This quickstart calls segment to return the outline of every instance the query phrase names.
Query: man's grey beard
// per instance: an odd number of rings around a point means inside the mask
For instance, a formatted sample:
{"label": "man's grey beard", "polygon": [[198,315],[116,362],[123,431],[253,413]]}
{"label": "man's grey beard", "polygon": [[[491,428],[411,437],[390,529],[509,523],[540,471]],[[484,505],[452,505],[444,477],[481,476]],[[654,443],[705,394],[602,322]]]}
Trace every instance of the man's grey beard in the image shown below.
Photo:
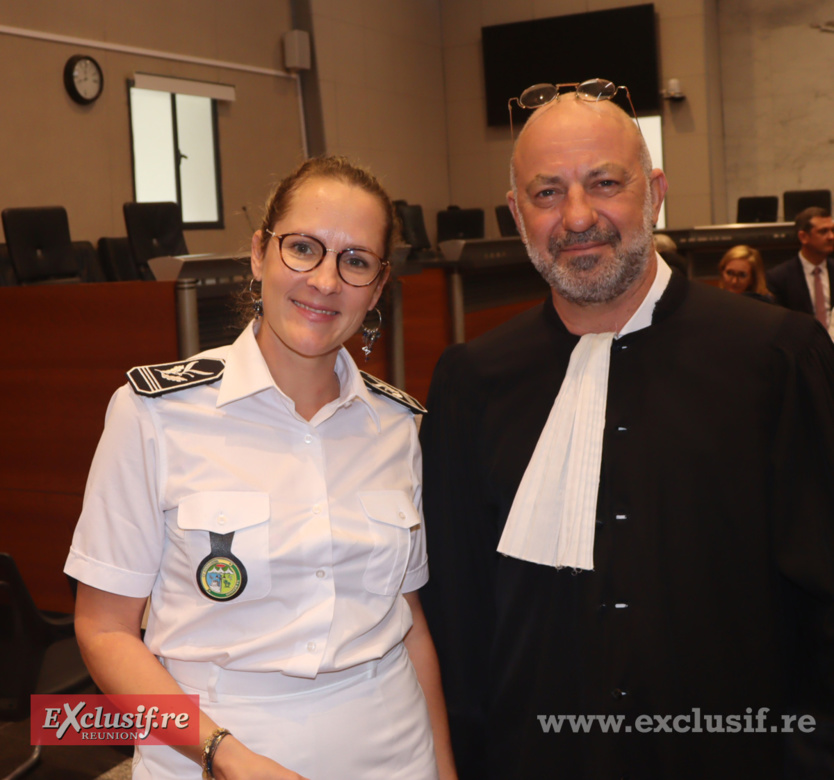
{"label": "man's grey beard", "polygon": [[[597,225],[581,233],[568,233],[562,238],[551,237],[546,253],[532,246],[528,239],[525,227],[521,218],[521,235],[534,266],[553,290],[567,301],[580,305],[609,302],[619,297],[643,274],[653,253],[653,207],[650,194],[648,194],[643,214],[643,223],[640,230],[627,244],[623,244],[620,233],[614,227],[604,228]],[[602,242],[612,245],[614,257],[604,265],[603,254],[591,252],[559,262],[561,251],[574,245]],[[598,267],[597,272],[589,276],[588,272]]]}

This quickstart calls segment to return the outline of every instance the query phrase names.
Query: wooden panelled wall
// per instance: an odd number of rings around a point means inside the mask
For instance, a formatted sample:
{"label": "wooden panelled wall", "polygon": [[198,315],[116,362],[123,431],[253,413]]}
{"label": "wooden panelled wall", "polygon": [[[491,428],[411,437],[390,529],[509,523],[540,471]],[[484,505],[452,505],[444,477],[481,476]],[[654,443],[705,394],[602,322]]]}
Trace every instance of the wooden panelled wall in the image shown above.
{"label": "wooden panelled wall", "polygon": [[[445,273],[439,268],[430,268],[417,275],[403,278],[403,300],[405,327],[405,348],[406,390],[425,404],[434,367],[444,349],[450,344],[451,324],[447,299],[447,287]],[[524,302],[490,308],[466,314],[465,325],[467,340],[474,338],[538,303],[539,299]]]}
{"label": "wooden panelled wall", "polygon": [[[70,613],[74,605],[70,585],[62,570],[82,501],[87,473],[102,429],[107,405],[114,390],[125,381],[125,371],[133,366],[177,360],[176,315],[173,282],[129,282],[0,288],[0,407],[3,446],[0,450],[0,549],[13,555],[39,608]],[[425,403],[434,364],[449,342],[450,326],[443,271],[432,269],[403,279],[405,334],[406,390]],[[387,337],[383,336],[366,364],[357,335],[346,345],[362,369],[388,380]],[[492,309],[467,315],[467,336],[474,337],[533,303]]]}
{"label": "wooden panelled wall", "polygon": [[107,405],[114,390],[125,381],[125,371],[134,365],[177,360],[174,282],[122,282],[102,284],[71,284],[0,288],[0,424],[3,445],[0,449],[0,549],[13,555],[37,605],[44,610],[72,611],[72,593],[62,570],[81,505],[87,473],[102,428]]}

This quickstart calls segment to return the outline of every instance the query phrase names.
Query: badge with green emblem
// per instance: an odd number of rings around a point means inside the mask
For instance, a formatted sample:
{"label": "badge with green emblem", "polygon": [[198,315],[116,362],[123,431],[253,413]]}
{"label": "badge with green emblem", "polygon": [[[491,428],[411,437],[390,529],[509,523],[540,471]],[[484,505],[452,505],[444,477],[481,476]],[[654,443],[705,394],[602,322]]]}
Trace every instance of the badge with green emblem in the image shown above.
{"label": "badge with green emblem", "polygon": [[234,533],[222,534],[210,532],[211,544],[211,552],[201,562],[197,572],[197,583],[199,588],[208,598],[218,601],[229,601],[241,594],[247,583],[247,574],[244,564],[230,552]]}

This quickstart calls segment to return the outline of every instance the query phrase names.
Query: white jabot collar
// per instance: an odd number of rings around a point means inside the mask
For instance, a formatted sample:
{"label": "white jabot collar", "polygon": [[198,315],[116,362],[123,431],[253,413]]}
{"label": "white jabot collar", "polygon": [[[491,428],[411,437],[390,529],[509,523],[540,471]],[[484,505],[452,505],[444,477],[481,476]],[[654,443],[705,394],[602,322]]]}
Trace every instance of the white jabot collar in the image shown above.
{"label": "white jabot collar", "polygon": [[572,352],[566,375],[518,489],[498,547],[499,553],[531,562],[556,567],[592,570],[596,514],[606,410],[611,346],[614,339],[650,326],[655,306],[668,285],[672,272],[664,260],[658,254],[655,279],[642,303],[619,333],[586,334],[582,336]]}

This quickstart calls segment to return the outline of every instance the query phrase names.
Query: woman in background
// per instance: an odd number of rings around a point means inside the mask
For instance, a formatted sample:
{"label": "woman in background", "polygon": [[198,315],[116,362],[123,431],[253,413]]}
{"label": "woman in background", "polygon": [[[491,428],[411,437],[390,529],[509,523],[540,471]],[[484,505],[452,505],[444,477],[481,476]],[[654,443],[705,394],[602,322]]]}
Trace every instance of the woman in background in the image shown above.
{"label": "woman in background", "polygon": [[[279,185],[252,240],[253,320],[232,346],[210,350],[181,363],[133,369],[110,403],[104,432],[93,463],[66,570],[79,581],[76,627],[85,662],[104,693],[200,694],[200,746],[139,746],[134,761],[134,777],[177,780],[207,776],[218,780],[304,777],[313,780],[430,780],[439,777],[455,777],[435,653],[416,591],[428,578],[421,506],[421,460],[414,415],[423,408],[400,392],[362,375],[342,345],[375,309],[388,275],[395,225],[393,205],[375,178],[339,157],[309,159]],[[152,597],[144,643],[139,634],[147,596]]]}
{"label": "woman in background", "polygon": [[738,245],[727,251],[719,263],[720,280],[718,285],[723,289],[735,293],[744,294],[768,302],[773,302],[773,297],[767,289],[764,268],[761,254],[754,248],[744,245]]}

